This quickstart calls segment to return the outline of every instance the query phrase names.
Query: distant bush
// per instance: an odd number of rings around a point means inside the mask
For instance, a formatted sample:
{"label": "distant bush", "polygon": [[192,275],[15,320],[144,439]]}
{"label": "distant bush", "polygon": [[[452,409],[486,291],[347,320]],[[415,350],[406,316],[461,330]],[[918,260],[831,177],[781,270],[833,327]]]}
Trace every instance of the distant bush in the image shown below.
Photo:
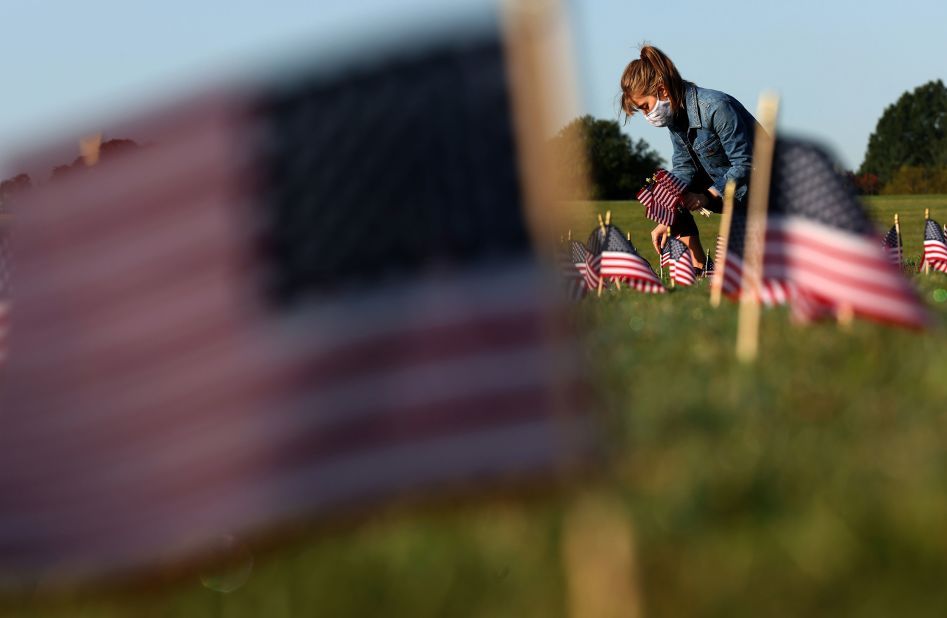
{"label": "distant bush", "polygon": [[884,185],[881,193],[889,195],[896,194],[920,194],[947,193],[947,166],[935,167],[929,167],[902,165],[893,175],[890,181]]}

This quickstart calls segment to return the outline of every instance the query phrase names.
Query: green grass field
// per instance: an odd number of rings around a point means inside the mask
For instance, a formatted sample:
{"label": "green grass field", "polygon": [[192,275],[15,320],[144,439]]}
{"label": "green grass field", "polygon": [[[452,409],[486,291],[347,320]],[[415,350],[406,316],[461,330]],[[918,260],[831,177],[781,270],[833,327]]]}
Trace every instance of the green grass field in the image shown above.
{"label": "green grass field", "polygon": [[[254,571],[246,585],[227,596],[202,588],[198,578],[152,592],[118,596],[51,597],[41,589],[5,608],[9,615],[108,618],[123,616],[443,616],[554,617],[568,614],[567,576],[560,541],[566,513],[579,493],[617,500],[634,535],[635,592],[646,616],[942,616],[947,614],[947,376],[947,303],[934,301],[935,291],[947,288],[947,274],[912,275],[938,321],[927,333],[913,333],[858,321],[846,332],[831,324],[792,326],[782,308],[763,312],[760,363],[746,368],[734,361],[736,307],[709,308],[707,284],[653,296],[626,291],[584,300],[578,314],[587,334],[589,361],[597,367],[611,458],[601,474],[565,492],[482,501],[440,510],[390,509],[356,527],[343,527],[331,534],[308,534],[277,550],[258,554]],[[882,230],[899,211],[907,260],[918,260],[925,206],[942,224],[947,218],[947,196],[873,198],[867,203]],[[649,223],[635,202],[575,205],[577,237],[584,239],[595,223],[593,211],[611,210],[613,219],[654,264],[656,257],[648,244]],[[719,218],[699,221],[706,246],[714,238]]]}

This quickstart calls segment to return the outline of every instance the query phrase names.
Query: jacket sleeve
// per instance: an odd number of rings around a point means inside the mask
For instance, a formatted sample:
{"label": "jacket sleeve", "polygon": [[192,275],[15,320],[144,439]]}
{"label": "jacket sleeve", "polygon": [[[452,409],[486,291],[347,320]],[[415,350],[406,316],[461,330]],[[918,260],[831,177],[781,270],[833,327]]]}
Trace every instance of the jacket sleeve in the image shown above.
{"label": "jacket sleeve", "polygon": [[733,105],[729,100],[722,103],[714,113],[712,119],[712,125],[718,136],[722,147],[730,163],[730,167],[724,175],[712,187],[722,196],[727,180],[733,180],[738,190],[748,184],[752,167],[752,158],[755,123],[750,123]]}

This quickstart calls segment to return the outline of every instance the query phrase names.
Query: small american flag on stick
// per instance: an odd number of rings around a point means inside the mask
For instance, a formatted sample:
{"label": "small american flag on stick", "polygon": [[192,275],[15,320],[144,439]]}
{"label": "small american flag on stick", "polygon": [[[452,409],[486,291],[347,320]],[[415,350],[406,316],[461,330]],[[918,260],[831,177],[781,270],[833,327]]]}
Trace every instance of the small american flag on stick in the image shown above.
{"label": "small american flag on stick", "polygon": [[883,239],[882,245],[889,260],[894,265],[900,267],[902,260],[902,244],[899,231],[897,225],[893,225]]}
{"label": "small american flag on stick", "polygon": [[604,225],[594,229],[588,240],[589,262],[589,270],[597,280],[604,278],[619,281],[627,281],[632,288],[646,293],[662,293],[666,291],[663,285],[646,260],[640,256],[634,247],[615,225]]}
{"label": "small american flag on stick", "polygon": [[558,252],[559,265],[566,298],[573,301],[578,301],[585,297],[588,290],[586,278],[587,265],[585,259],[585,251],[581,244],[573,240],[568,240],[566,245],[561,247]]}
{"label": "small american flag on stick", "polygon": [[932,219],[927,219],[925,223],[925,228],[923,253],[919,267],[920,270],[925,265],[929,265],[931,269],[943,272],[947,272],[947,240],[945,240],[945,234],[936,221]]}
{"label": "small american flag on stick", "polygon": [[667,242],[670,268],[670,275],[673,281],[678,285],[689,286],[694,284],[696,280],[696,275],[692,260],[692,253],[685,243],[678,239],[672,238]]}

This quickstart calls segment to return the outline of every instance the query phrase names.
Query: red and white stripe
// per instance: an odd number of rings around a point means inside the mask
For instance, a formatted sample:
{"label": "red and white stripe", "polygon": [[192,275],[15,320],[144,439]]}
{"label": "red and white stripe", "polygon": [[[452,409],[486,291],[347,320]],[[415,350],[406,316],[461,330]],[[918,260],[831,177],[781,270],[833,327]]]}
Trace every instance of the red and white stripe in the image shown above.
{"label": "red and white stripe", "polygon": [[[592,269],[600,276],[618,281],[633,281],[638,280],[660,286],[660,292],[664,291],[663,285],[646,260],[639,256],[624,252],[615,252],[605,251],[593,259]],[[649,290],[655,289],[655,286],[649,286]]]}
{"label": "red and white stripe", "polygon": [[921,269],[925,264],[929,264],[932,269],[947,273],[947,245],[937,240],[925,240],[924,245],[922,258],[920,264]]}
{"label": "red and white stripe", "polygon": [[[792,299],[794,291],[792,286],[789,282],[771,277],[767,277],[761,281],[758,296],[759,302],[768,307],[786,304]],[[737,255],[727,254],[725,266],[718,259],[716,268],[723,268],[724,276],[722,292],[733,300],[738,299],[742,293],[743,263]]]}
{"label": "red and white stripe", "polygon": [[790,281],[798,291],[825,304],[849,307],[854,314],[881,321],[919,328],[925,326],[928,318],[913,289],[897,269],[893,267],[883,252],[879,251],[875,238],[853,234],[799,217],[774,217],[770,216],[766,244],[766,269],[777,273],[779,279]]}
{"label": "red and white stripe", "polygon": [[655,174],[655,181],[648,186],[643,187],[637,194],[637,198],[646,208],[646,216],[650,219],[665,225],[672,225],[676,217],[677,209],[682,202],[682,193],[687,185],[666,170],[660,169]]}

